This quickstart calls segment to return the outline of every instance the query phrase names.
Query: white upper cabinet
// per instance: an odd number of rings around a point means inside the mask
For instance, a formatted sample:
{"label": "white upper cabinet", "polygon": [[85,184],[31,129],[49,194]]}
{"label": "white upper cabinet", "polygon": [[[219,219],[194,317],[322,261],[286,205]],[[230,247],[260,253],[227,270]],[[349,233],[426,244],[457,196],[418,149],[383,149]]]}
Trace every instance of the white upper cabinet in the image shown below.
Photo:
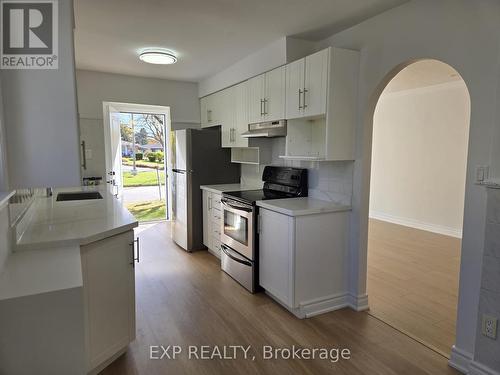
{"label": "white upper cabinet", "polygon": [[221,122],[222,126],[221,130],[222,134],[222,147],[248,147],[248,140],[240,135],[248,129],[247,94],[247,81],[239,84],[221,91],[219,92],[220,114]]}
{"label": "white upper cabinet", "polygon": [[321,116],[326,114],[326,110],[328,79],[328,69],[330,49],[325,49],[294,62],[286,66],[286,86],[287,110],[286,115],[287,119]]}
{"label": "white upper cabinet", "polygon": [[214,126],[221,125],[222,118],[222,112],[221,93],[219,92],[202,98],[200,99],[201,121],[201,126],[202,128]]}
{"label": "white upper cabinet", "polygon": [[302,116],[302,96],[304,88],[305,62],[305,58],[301,59],[291,63],[286,66],[286,118],[288,119],[297,118]]}
{"label": "white upper cabinet", "polygon": [[255,77],[248,80],[247,89],[248,87],[248,123],[257,123],[263,121],[264,113],[263,107],[264,103],[265,73]]}
{"label": "white upper cabinet", "polygon": [[286,85],[286,72],[285,67],[279,67],[265,74],[265,86],[263,107],[264,113],[265,121],[273,121],[280,120],[285,118],[285,107]]}
{"label": "white upper cabinet", "polygon": [[287,126],[286,151],[282,158],[296,160],[354,160],[354,135],[356,116],[357,90],[359,65],[359,53],[355,51],[330,47],[299,60],[286,65],[286,112]]}
{"label": "white upper cabinet", "polygon": [[267,121],[273,121],[285,118],[285,67],[280,67],[271,71],[253,78],[248,81],[248,123],[257,123]]}
{"label": "white upper cabinet", "polygon": [[243,82],[233,87],[233,96],[235,115],[235,120],[233,130],[233,140],[231,143],[231,147],[248,147],[248,138],[241,137],[241,134],[248,130],[248,93],[247,86],[248,82]]}
{"label": "white upper cabinet", "polygon": [[303,95],[303,110],[306,116],[316,116],[325,115],[327,110],[326,101],[327,103],[328,73],[328,68],[330,53],[330,49],[326,49],[305,57],[305,81]]}

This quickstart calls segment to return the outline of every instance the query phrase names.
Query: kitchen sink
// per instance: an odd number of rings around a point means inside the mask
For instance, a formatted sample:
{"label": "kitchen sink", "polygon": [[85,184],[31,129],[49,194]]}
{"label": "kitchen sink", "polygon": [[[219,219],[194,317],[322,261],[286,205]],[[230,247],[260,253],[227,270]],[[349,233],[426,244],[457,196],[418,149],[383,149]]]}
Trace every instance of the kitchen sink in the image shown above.
{"label": "kitchen sink", "polygon": [[61,193],[57,194],[56,202],[57,201],[67,201],[82,200],[103,199],[102,195],[98,192],[70,192],[66,193]]}

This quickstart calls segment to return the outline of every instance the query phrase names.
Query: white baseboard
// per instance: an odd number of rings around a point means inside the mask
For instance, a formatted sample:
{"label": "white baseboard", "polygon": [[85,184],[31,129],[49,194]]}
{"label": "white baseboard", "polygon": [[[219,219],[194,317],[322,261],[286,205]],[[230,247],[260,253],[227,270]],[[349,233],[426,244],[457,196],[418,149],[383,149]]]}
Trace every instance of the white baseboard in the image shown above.
{"label": "white baseboard", "polygon": [[448,364],[452,367],[464,374],[468,374],[470,365],[472,361],[472,354],[456,347],[454,344],[451,351],[451,356]]}
{"label": "white baseboard", "polygon": [[500,372],[499,372],[479,363],[474,361],[473,360],[470,364],[469,371],[468,375],[500,375]]}
{"label": "white baseboard", "polygon": [[349,306],[349,295],[346,293],[338,293],[340,294],[331,295],[324,298],[308,301],[300,303],[299,310],[299,315],[307,318],[311,317],[336,310]]}
{"label": "white baseboard", "polygon": [[349,307],[356,311],[365,311],[369,309],[368,299],[368,295],[366,294],[356,296],[349,293],[348,297],[349,303]]}
{"label": "white baseboard", "polygon": [[463,230],[444,226],[442,226],[430,223],[426,223],[418,220],[397,216],[385,213],[378,211],[370,211],[369,216],[371,218],[396,224],[413,228],[427,231],[435,233],[458,238],[462,238],[462,231]]}

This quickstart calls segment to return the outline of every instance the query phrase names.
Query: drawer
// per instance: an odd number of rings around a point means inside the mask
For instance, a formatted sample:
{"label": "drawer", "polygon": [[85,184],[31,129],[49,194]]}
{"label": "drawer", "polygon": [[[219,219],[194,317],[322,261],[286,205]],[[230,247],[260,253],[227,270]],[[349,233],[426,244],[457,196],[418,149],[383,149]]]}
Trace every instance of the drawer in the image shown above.
{"label": "drawer", "polygon": [[212,208],[216,210],[221,211],[222,210],[221,203],[221,195],[215,194],[212,193]]}
{"label": "drawer", "polygon": [[216,238],[220,241],[221,234],[221,230],[220,225],[213,225],[212,228],[211,235],[215,238]]}
{"label": "drawer", "polygon": [[216,221],[220,222],[222,217],[222,212],[218,210],[214,209],[213,208],[210,212],[211,217],[212,221]]}

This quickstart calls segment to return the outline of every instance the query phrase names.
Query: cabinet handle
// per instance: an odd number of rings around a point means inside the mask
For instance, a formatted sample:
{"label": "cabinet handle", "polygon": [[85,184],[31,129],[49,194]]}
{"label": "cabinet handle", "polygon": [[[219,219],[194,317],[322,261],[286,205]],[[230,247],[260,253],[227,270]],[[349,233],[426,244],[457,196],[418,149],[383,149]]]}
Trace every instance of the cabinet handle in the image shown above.
{"label": "cabinet handle", "polygon": [[268,104],[268,99],[264,99],[263,101],[264,115],[267,115],[268,113],[266,107],[267,102]]}
{"label": "cabinet handle", "polygon": [[212,112],[211,110],[207,110],[207,121],[210,122],[212,121]]}
{"label": "cabinet handle", "polygon": [[233,127],[231,130],[231,142],[235,142],[235,130]]}
{"label": "cabinet handle", "polygon": [[298,95],[299,103],[298,108],[299,110],[303,108],[301,104],[301,97],[303,92],[300,88],[299,91],[299,97]]}
{"label": "cabinet handle", "polygon": [[[140,239],[138,236],[135,240],[130,243],[130,245],[132,248],[132,262],[130,263],[135,269],[135,262],[136,260],[138,264],[140,260]],[[137,243],[137,257],[135,257],[135,254],[134,243]]]}
{"label": "cabinet handle", "polygon": [[262,98],[260,101],[260,114],[262,117],[264,113],[263,110],[263,104],[264,102]]}
{"label": "cabinet handle", "polygon": [[304,88],[303,93],[303,107],[302,107],[303,109],[307,108],[306,99],[306,94],[308,91],[308,90]]}
{"label": "cabinet handle", "polygon": [[210,195],[208,198],[208,209],[211,210],[212,208],[212,198]]}

